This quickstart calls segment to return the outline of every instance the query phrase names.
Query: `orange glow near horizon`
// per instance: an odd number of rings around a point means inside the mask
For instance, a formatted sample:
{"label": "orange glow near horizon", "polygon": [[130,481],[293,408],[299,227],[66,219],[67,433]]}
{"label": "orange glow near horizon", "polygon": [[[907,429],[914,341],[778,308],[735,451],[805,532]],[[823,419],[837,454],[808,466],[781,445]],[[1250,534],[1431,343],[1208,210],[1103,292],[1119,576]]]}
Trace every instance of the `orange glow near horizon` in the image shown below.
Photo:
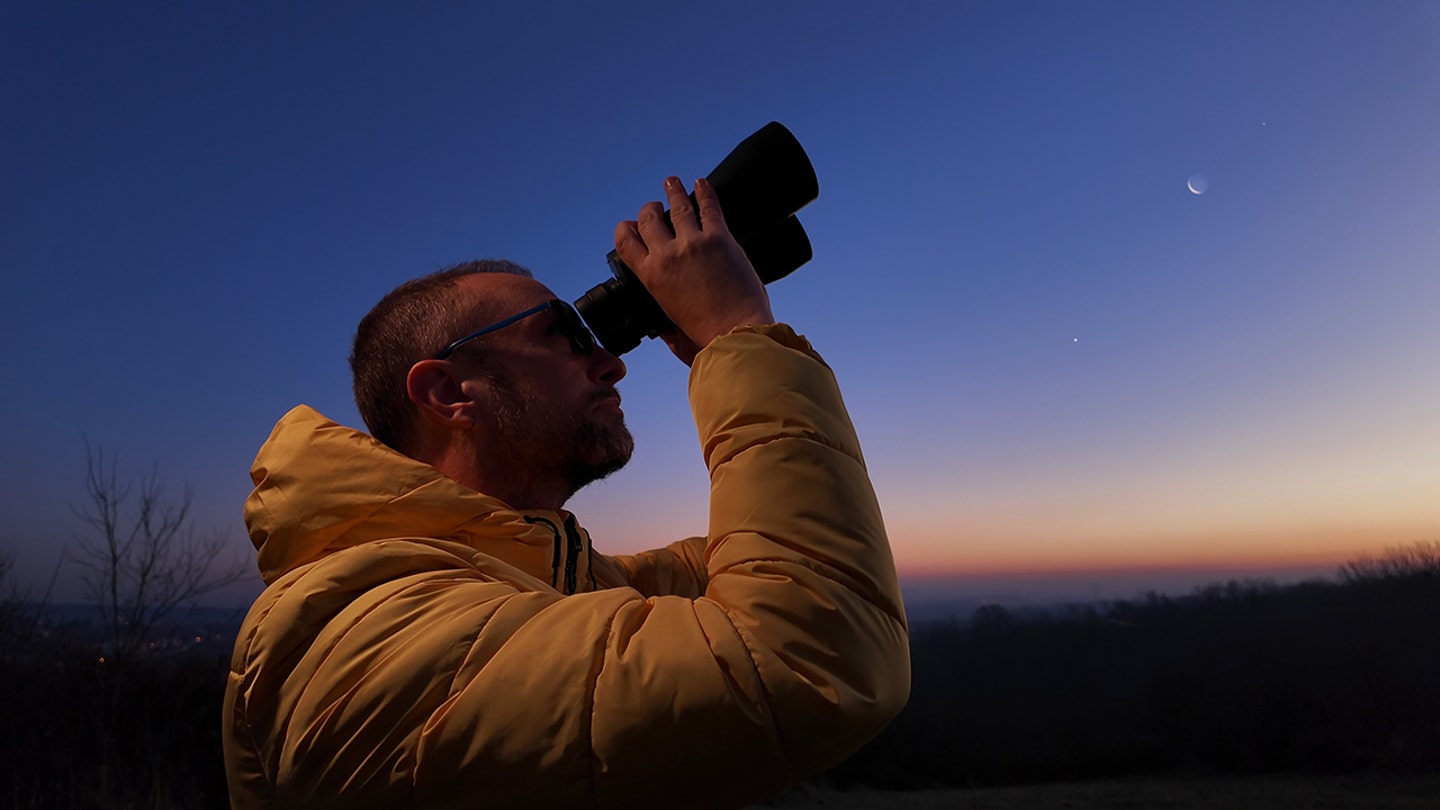
{"label": "orange glow near horizon", "polygon": [[1338,567],[1346,562],[1440,536],[1435,524],[1397,522],[1389,525],[1359,525],[1204,532],[1162,532],[1101,536],[1087,532],[1029,537],[1011,532],[958,529],[944,536],[914,534],[891,527],[898,570],[907,578],[939,579],[958,576],[974,577],[1195,571],[1251,571],[1288,568]]}

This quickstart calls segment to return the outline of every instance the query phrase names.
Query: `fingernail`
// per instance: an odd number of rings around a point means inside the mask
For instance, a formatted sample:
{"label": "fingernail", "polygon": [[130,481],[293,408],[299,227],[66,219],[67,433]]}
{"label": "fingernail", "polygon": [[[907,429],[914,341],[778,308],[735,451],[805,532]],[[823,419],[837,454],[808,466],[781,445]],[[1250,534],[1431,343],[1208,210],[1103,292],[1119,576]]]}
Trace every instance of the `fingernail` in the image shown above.
{"label": "fingernail", "polygon": [[676,189],[681,187],[681,183],[678,177],[674,176],[670,176],[666,178],[664,185],[668,189]]}

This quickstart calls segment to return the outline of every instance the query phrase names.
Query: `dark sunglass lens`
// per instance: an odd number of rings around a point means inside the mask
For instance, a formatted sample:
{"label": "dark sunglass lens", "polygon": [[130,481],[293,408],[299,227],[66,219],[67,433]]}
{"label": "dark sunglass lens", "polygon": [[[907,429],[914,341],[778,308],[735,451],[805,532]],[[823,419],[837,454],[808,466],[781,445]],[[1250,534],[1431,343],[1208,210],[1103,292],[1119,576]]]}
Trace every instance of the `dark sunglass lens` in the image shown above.
{"label": "dark sunglass lens", "polygon": [[588,355],[594,352],[595,345],[593,336],[573,308],[562,302],[560,309],[560,322],[562,330],[571,342],[572,348],[577,354]]}

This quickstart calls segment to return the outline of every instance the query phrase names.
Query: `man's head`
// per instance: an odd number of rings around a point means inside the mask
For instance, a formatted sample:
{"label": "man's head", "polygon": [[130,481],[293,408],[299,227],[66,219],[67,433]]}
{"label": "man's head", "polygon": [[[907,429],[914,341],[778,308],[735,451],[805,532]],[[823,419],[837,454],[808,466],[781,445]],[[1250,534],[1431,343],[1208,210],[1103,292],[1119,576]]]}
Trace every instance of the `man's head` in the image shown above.
{"label": "man's head", "polygon": [[504,260],[483,260],[464,263],[403,283],[380,300],[360,322],[349,358],[357,407],[373,437],[404,454],[413,443],[417,413],[406,392],[406,377],[413,364],[434,355],[459,333],[468,321],[467,304],[455,293],[458,279],[473,274],[496,273],[531,278],[529,269]]}
{"label": "man's head", "polygon": [[[398,451],[433,465],[461,483],[501,498],[516,507],[557,507],[579,488],[622,467],[634,449],[614,386],[624,375],[624,364],[611,353],[570,335],[589,337],[565,304],[545,305],[556,297],[522,268],[508,262],[488,261],[467,263],[402,285],[380,302],[361,322],[351,359],[357,404],[373,435]],[[447,346],[478,331],[483,333],[446,352]]]}

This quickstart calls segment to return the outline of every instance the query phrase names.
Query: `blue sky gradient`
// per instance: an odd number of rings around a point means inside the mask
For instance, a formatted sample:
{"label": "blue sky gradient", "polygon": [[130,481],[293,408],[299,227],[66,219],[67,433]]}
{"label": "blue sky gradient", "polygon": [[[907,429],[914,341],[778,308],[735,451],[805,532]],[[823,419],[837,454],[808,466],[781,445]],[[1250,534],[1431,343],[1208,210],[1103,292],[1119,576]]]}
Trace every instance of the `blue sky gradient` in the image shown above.
{"label": "blue sky gradient", "polygon": [[[862,438],[902,569],[943,579],[1067,573],[1132,589],[1130,570],[1323,570],[1355,554],[1440,536],[1440,138],[1440,4],[1406,2],[736,3],[710,8],[541,3],[496,11],[481,4],[127,4],[86,8],[28,1],[0,7],[0,177],[6,300],[0,538],[27,583],[43,583],[78,524],[87,436],[137,475],[156,465],[164,479],[194,487],[197,520],[231,532],[237,554],[249,548],[238,520],[254,452],[280,414],[300,401],[358,427],[345,360],[356,321],[401,280],[474,257],[512,258],[570,300],[604,279],[613,226],[659,196],[664,175],[703,176],[741,139],[771,119],[786,123],[809,151],[822,196],[800,214],[817,253],[813,262],[771,288],[776,313],[808,335],[837,371]],[[624,403],[639,449],[630,467],[571,502],[604,549],[628,552],[704,530],[706,484],[684,395],[685,370],[657,343],[630,353]],[[1211,181],[1201,196],[1184,185],[1198,171]],[[75,592],[63,567],[58,595]]]}

